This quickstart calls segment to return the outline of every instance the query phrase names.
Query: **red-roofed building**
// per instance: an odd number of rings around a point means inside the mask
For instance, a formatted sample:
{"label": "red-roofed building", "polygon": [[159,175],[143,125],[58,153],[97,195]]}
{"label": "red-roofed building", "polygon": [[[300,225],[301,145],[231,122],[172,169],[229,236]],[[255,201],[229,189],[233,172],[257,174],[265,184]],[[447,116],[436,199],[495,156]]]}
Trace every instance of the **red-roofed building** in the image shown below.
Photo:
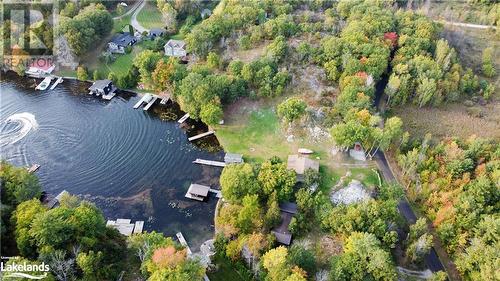
{"label": "red-roofed building", "polygon": [[38,77],[36,78],[44,77],[51,74],[55,68],[55,66],[52,62],[51,59],[36,59],[29,65],[29,69],[24,73],[27,75],[33,77]]}

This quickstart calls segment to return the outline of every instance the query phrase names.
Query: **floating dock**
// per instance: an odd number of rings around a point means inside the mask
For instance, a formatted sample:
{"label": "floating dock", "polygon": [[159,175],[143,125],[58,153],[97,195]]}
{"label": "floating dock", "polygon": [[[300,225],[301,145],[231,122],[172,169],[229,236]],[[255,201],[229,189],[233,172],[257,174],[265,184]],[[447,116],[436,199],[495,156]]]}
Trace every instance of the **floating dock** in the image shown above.
{"label": "floating dock", "polygon": [[179,123],[181,124],[186,121],[189,117],[190,116],[189,113],[187,113],[179,119],[178,122]]}
{"label": "floating dock", "polygon": [[136,109],[140,107],[143,103],[148,103],[152,98],[153,97],[149,94],[145,94],[134,106],[133,108]]}
{"label": "floating dock", "polygon": [[176,235],[177,238],[182,246],[186,247],[187,251],[187,253],[188,257],[192,255],[192,252],[189,246],[182,233],[180,232],[179,231]]}
{"label": "floating dock", "polygon": [[143,109],[145,111],[146,111],[155,103],[158,98],[157,96],[153,96],[151,100],[149,102]]}
{"label": "floating dock", "polygon": [[192,137],[188,138],[189,141],[193,141],[201,138],[215,133],[214,131],[210,131],[200,134],[197,135]]}
{"label": "floating dock", "polygon": [[220,167],[225,167],[226,165],[226,163],[224,162],[208,160],[200,159],[197,158],[197,159],[193,161],[193,163],[205,165],[215,166]]}
{"label": "floating dock", "polygon": [[27,171],[30,173],[33,173],[39,169],[42,166],[38,164],[34,164],[30,167],[27,167]]}
{"label": "floating dock", "polygon": [[142,233],[144,225],[144,221],[136,221],[135,224],[133,232],[133,234],[138,234]]}
{"label": "floating dock", "polygon": [[50,90],[52,90],[56,88],[56,86],[64,81],[62,77],[58,77],[56,81],[54,83],[50,88]]}

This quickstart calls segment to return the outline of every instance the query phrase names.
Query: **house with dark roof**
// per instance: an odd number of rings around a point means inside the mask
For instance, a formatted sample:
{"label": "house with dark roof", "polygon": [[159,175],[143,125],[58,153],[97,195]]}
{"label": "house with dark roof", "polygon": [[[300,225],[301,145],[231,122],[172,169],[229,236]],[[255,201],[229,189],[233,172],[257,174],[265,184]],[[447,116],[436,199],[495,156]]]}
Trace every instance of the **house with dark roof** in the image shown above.
{"label": "house with dark roof", "polygon": [[161,28],[153,28],[149,31],[148,36],[151,40],[153,40],[158,37],[160,37],[166,34],[166,30]]}
{"label": "house with dark roof", "polygon": [[133,46],[137,41],[137,40],[138,39],[128,32],[121,32],[123,33],[118,33],[113,36],[111,40],[108,44],[108,50],[112,53],[121,53],[121,54],[125,53],[125,49],[129,46]]}
{"label": "house with dark roof", "polygon": [[284,202],[279,204],[280,210],[281,221],[280,225],[275,227],[270,231],[276,236],[276,241],[282,244],[289,246],[291,243],[292,235],[288,228],[290,223],[293,216],[298,213],[298,209],[296,204],[291,202]]}

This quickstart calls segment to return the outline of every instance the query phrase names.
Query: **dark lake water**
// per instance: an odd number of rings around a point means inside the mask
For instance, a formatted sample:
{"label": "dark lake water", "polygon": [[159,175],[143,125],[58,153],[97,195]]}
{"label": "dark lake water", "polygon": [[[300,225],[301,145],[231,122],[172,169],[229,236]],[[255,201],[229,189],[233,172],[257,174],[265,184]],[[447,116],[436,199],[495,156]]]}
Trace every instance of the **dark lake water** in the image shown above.
{"label": "dark lake water", "polygon": [[206,130],[203,124],[188,123],[181,126],[174,120],[164,120],[170,118],[178,119],[182,116],[176,105],[156,105],[147,112],[140,109],[133,109],[133,105],[140,99],[136,96],[117,96],[110,101],[103,101],[99,98],[87,95],[88,83],[65,81],[54,90],[34,91],[34,80],[9,74],[2,76],[0,100],[0,140],[1,158],[24,167],[38,162],[41,166],[37,173],[44,191],[55,195],[64,190],[93,202],[102,209],[107,219],[126,218],[145,221],[145,229],[159,231],[171,236],[181,230],[193,249],[213,235],[213,219],[216,199],[213,195],[204,203],[183,198],[186,191],[191,182],[209,185],[217,188],[221,169],[193,164],[195,158],[221,160],[224,156],[214,136],[192,144],[186,137]]}

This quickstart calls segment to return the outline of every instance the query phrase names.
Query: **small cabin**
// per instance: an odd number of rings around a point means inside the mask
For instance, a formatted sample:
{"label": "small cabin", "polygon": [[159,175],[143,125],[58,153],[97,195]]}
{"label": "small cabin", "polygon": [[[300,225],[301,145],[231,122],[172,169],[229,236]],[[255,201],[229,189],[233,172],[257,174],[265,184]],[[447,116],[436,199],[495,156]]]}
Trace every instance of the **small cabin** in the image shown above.
{"label": "small cabin", "polygon": [[91,93],[99,95],[106,95],[110,93],[114,88],[113,82],[111,80],[107,79],[103,80],[96,80],[93,84],[89,89]]}
{"label": "small cabin", "polygon": [[275,235],[277,243],[279,243],[287,246],[291,245],[292,235],[288,228],[292,218],[298,213],[298,209],[297,204],[290,202],[284,202],[279,205],[280,209],[281,223],[270,231]]}
{"label": "small cabin", "polygon": [[228,153],[226,153],[224,158],[224,162],[227,164],[242,163],[243,163],[243,158],[242,154]]}
{"label": "small cabin", "polygon": [[187,53],[186,48],[185,50],[186,43],[182,40],[177,40],[171,39],[165,44],[164,49],[166,57],[167,56],[171,56],[181,58],[186,57]]}
{"label": "small cabin", "polygon": [[304,180],[304,175],[306,170],[311,169],[317,172],[319,171],[319,161],[314,160],[303,156],[297,155],[289,155],[288,158],[287,165],[287,169],[293,170],[296,172],[297,176],[297,181],[299,182],[303,182]]}
{"label": "small cabin", "polygon": [[200,201],[204,201],[204,200],[208,195],[210,188],[209,186],[206,186],[198,184],[191,184],[186,194],[185,195],[186,198],[192,199]]}

